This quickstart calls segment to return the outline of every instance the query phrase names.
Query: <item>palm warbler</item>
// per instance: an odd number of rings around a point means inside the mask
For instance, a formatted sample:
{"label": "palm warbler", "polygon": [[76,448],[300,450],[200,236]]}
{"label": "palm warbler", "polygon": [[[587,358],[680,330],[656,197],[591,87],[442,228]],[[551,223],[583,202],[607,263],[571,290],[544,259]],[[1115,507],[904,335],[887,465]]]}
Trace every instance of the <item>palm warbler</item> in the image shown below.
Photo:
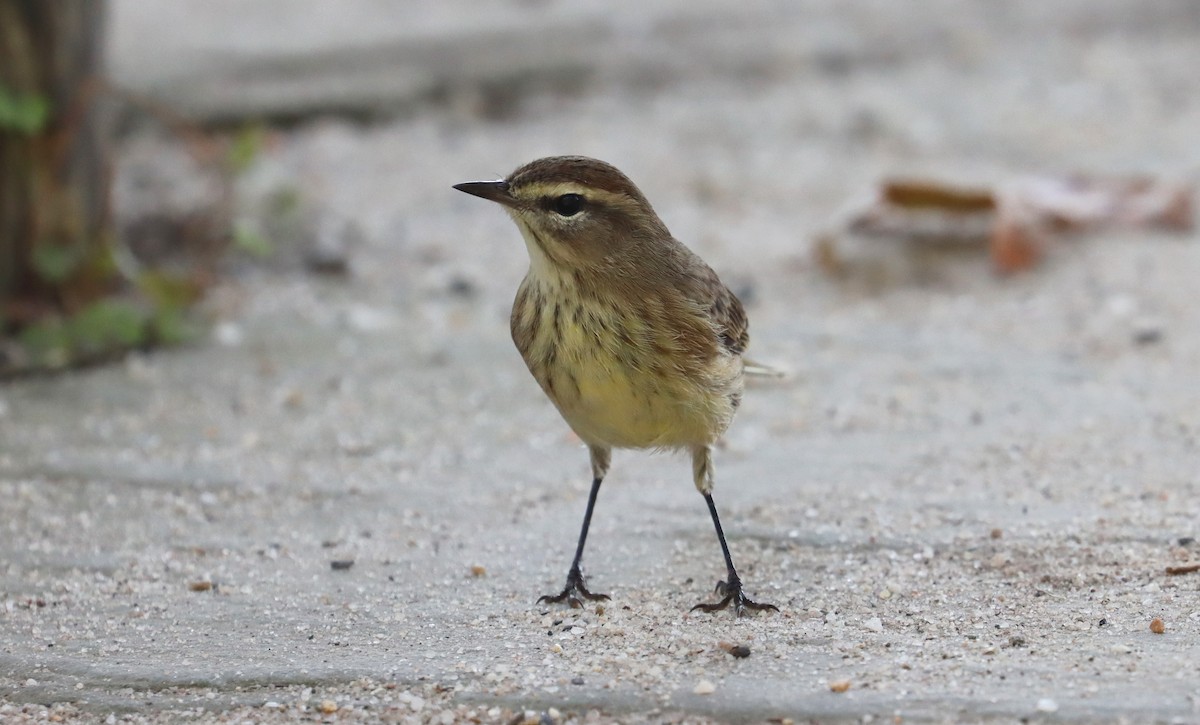
{"label": "palm warbler", "polygon": [[568,424],[589,447],[593,479],[575,554],[562,592],[538,600],[581,606],[581,598],[601,600],[609,597],[587,590],[580,565],[598,490],[609,468],[612,448],[684,449],[691,453],[695,486],[705,498],[724,556],[728,577],[716,586],[721,601],[692,608],[711,612],[732,606],[735,613],[778,608],[749,600],[743,593],[711,494],[714,481],[712,446],[730,424],[742,397],[748,327],[742,304],[706,263],[673,237],[638,188],[617,168],[589,157],[547,157],[521,166],[505,180],[462,183],[453,188],[503,205],[523,235],[530,258],[530,268],[518,290],[511,314],[511,334],[528,368]]}

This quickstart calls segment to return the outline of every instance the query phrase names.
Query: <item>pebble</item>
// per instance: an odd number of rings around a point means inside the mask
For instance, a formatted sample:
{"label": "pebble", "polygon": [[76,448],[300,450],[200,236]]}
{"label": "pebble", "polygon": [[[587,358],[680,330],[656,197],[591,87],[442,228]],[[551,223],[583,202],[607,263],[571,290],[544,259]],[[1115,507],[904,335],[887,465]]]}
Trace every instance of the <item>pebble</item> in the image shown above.
{"label": "pebble", "polygon": [[1133,325],[1132,335],[1132,339],[1135,344],[1142,345],[1148,345],[1160,342],[1164,336],[1164,325],[1160,320],[1149,318],[1142,318],[1135,321]]}
{"label": "pebble", "polygon": [[1057,712],[1059,707],[1056,701],[1050,698],[1040,698],[1036,704],[1036,709],[1038,712],[1051,713]]}
{"label": "pebble", "polygon": [[1163,634],[1165,631],[1165,624],[1161,618],[1154,618],[1150,623],[1149,627],[1151,632],[1155,634]]}
{"label": "pebble", "polygon": [[319,711],[324,714],[331,714],[337,711],[338,707],[334,701],[327,699],[321,702],[318,706]]}
{"label": "pebble", "polygon": [[850,680],[840,680],[829,683],[829,687],[830,691],[836,693],[845,693],[850,689],[851,685]]}
{"label": "pebble", "polygon": [[363,304],[357,304],[348,308],[346,312],[346,321],[350,328],[359,332],[369,333],[385,331],[394,325],[394,319],[390,311],[384,309]]}
{"label": "pebble", "polygon": [[693,690],[693,693],[699,695],[711,695],[716,691],[716,687],[714,683],[706,679],[699,681]]}
{"label": "pebble", "polygon": [[454,276],[449,281],[447,285],[447,291],[453,296],[465,298],[472,298],[477,295],[478,289],[477,285],[467,278],[462,276]]}
{"label": "pebble", "polygon": [[744,644],[736,644],[725,641],[720,641],[717,646],[731,655],[736,658],[746,658],[751,654],[751,650],[749,646]]}
{"label": "pebble", "polygon": [[362,230],[351,220],[326,213],[319,216],[315,225],[316,229],[310,244],[304,251],[305,268],[314,273],[339,275],[348,273],[350,251],[351,247],[362,244]]}
{"label": "pebble", "polygon": [[879,633],[883,632],[884,627],[880,617],[872,617],[863,622],[863,627],[868,630],[875,633]]}

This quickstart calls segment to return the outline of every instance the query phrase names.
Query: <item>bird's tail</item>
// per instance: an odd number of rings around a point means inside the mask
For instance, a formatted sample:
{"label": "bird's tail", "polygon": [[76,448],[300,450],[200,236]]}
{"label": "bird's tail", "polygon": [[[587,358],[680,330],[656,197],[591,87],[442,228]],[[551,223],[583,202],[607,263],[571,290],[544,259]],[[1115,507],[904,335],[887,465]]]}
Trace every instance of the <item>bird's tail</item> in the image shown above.
{"label": "bird's tail", "polygon": [[748,377],[775,380],[783,380],[790,377],[790,372],[786,369],[779,366],[765,364],[747,359],[744,359],[744,372]]}

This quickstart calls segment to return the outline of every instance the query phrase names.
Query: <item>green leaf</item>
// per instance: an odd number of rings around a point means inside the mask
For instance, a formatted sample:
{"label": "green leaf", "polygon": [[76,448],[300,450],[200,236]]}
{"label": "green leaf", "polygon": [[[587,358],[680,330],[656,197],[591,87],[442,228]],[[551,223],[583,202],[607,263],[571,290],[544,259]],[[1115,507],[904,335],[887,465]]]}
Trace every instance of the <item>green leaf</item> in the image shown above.
{"label": "green leaf", "polygon": [[261,258],[270,256],[273,251],[273,246],[267,238],[245,222],[239,222],[234,225],[233,234],[233,240],[236,247],[241,250],[250,254]]}
{"label": "green leaf", "polygon": [[266,138],[266,133],[262,124],[253,124],[243,128],[235,137],[228,153],[228,163],[235,173],[241,173],[247,170],[261,152]]}
{"label": "green leaf", "polygon": [[70,347],[68,334],[60,319],[50,319],[35,323],[21,330],[19,337],[20,343],[28,353],[31,361],[37,365],[53,368],[65,367],[70,361]]}
{"label": "green leaf", "polygon": [[104,299],[89,305],[67,321],[67,330],[72,349],[81,355],[88,356],[144,345],[147,341],[148,333],[146,314],[131,302],[113,299]]}
{"label": "green leaf", "polygon": [[200,290],[195,282],[187,276],[176,272],[158,269],[149,269],[139,273],[136,280],[137,286],[155,307],[184,307],[196,301],[200,295]]}
{"label": "green leaf", "polygon": [[154,339],[156,343],[168,345],[179,344],[194,339],[198,333],[196,327],[188,320],[185,307],[165,305],[156,309],[151,324]]}
{"label": "green leaf", "polygon": [[78,252],[75,248],[47,243],[42,243],[34,245],[31,258],[32,266],[42,280],[51,283],[59,283],[64,281],[74,273],[79,266],[81,260]]}
{"label": "green leaf", "polygon": [[0,130],[11,130],[31,136],[43,131],[50,120],[50,104],[45,97],[38,95],[19,95],[0,84]]}

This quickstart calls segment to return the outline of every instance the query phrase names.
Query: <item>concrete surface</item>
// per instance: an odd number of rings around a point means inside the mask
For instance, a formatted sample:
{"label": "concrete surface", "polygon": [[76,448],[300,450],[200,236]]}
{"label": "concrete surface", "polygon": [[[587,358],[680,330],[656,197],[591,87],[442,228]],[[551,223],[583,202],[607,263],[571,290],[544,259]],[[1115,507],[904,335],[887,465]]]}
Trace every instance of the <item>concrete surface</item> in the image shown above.
{"label": "concrete surface", "polygon": [[[1013,279],[992,278],[983,259],[945,258],[922,285],[900,280],[870,292],[829,279],[809,261],[810,243],[846,201],[888,171],[992,181],[1031,171],[1142,171],[1192,179],[1200,163],[1197,15],[1191,3],[944,3],[808,2],[752,5],[744,14],[670,4],[680,43],[649,33],[676,64],[659,80],[603,72],[573,93],[501,83],[504,106],[450,100],[376,125],[317,119],[278,135],[244,182],[248,197],[287,187],[362,228],[348,281],[243,269],[220,283],[207,303],[214,334],[200,344],[60,377],[17,381],[0,388],[0,719],[6,721],[394,721],[1197,722],[1200,714],[1200,573],[1168,577],[1165,567],[1200,560],[1200,328],[1195,317],[1198,239],[1115,231],[1056,244],[1043,268]],[[600,497],[585,563],[592,588],[613,595],[603,609],[567,610],[533,603],[562,584],[587,492],[586,455],[530,379],[507,337],[507,308],[527,262],[517,232],[497,209],[450,190],[451,183],[502,174],[532,157],[564,151],[601,156],[629,172],[673,230],[748,297],[754,356],[792,369],[792,379],[751,390],[718,458],[716,499],[749,592],[784,611],[745,620],[687,613],[723,573],[713,530],[683,458],[620,452]],[[131,67],[131,33],[142,39],[147,89],[167,80],[173,64],[207,67],[189,48],[221,43],[231,4],[121,1],[114,16],[115,68]],[[592,27],[580,4],[442,3],[445,22],[426,31],[468,62],[474,46],[454,40],[489,13],[535,36],[545,14]],[[240,20],[242,37],[268,49],[302,41],[265,10]],[[358,2],[328,33],[372,36],[391,4]],[[709,38],[719,56],[756,62],[687,68]],[[187,8],[189,23],[166,26],[168,8]],[[721,644],[748,644],[750,657],[732,658]],[[651,14],[631,4],[609,22]],[[653,43],[633,33],[631,56]]]}

